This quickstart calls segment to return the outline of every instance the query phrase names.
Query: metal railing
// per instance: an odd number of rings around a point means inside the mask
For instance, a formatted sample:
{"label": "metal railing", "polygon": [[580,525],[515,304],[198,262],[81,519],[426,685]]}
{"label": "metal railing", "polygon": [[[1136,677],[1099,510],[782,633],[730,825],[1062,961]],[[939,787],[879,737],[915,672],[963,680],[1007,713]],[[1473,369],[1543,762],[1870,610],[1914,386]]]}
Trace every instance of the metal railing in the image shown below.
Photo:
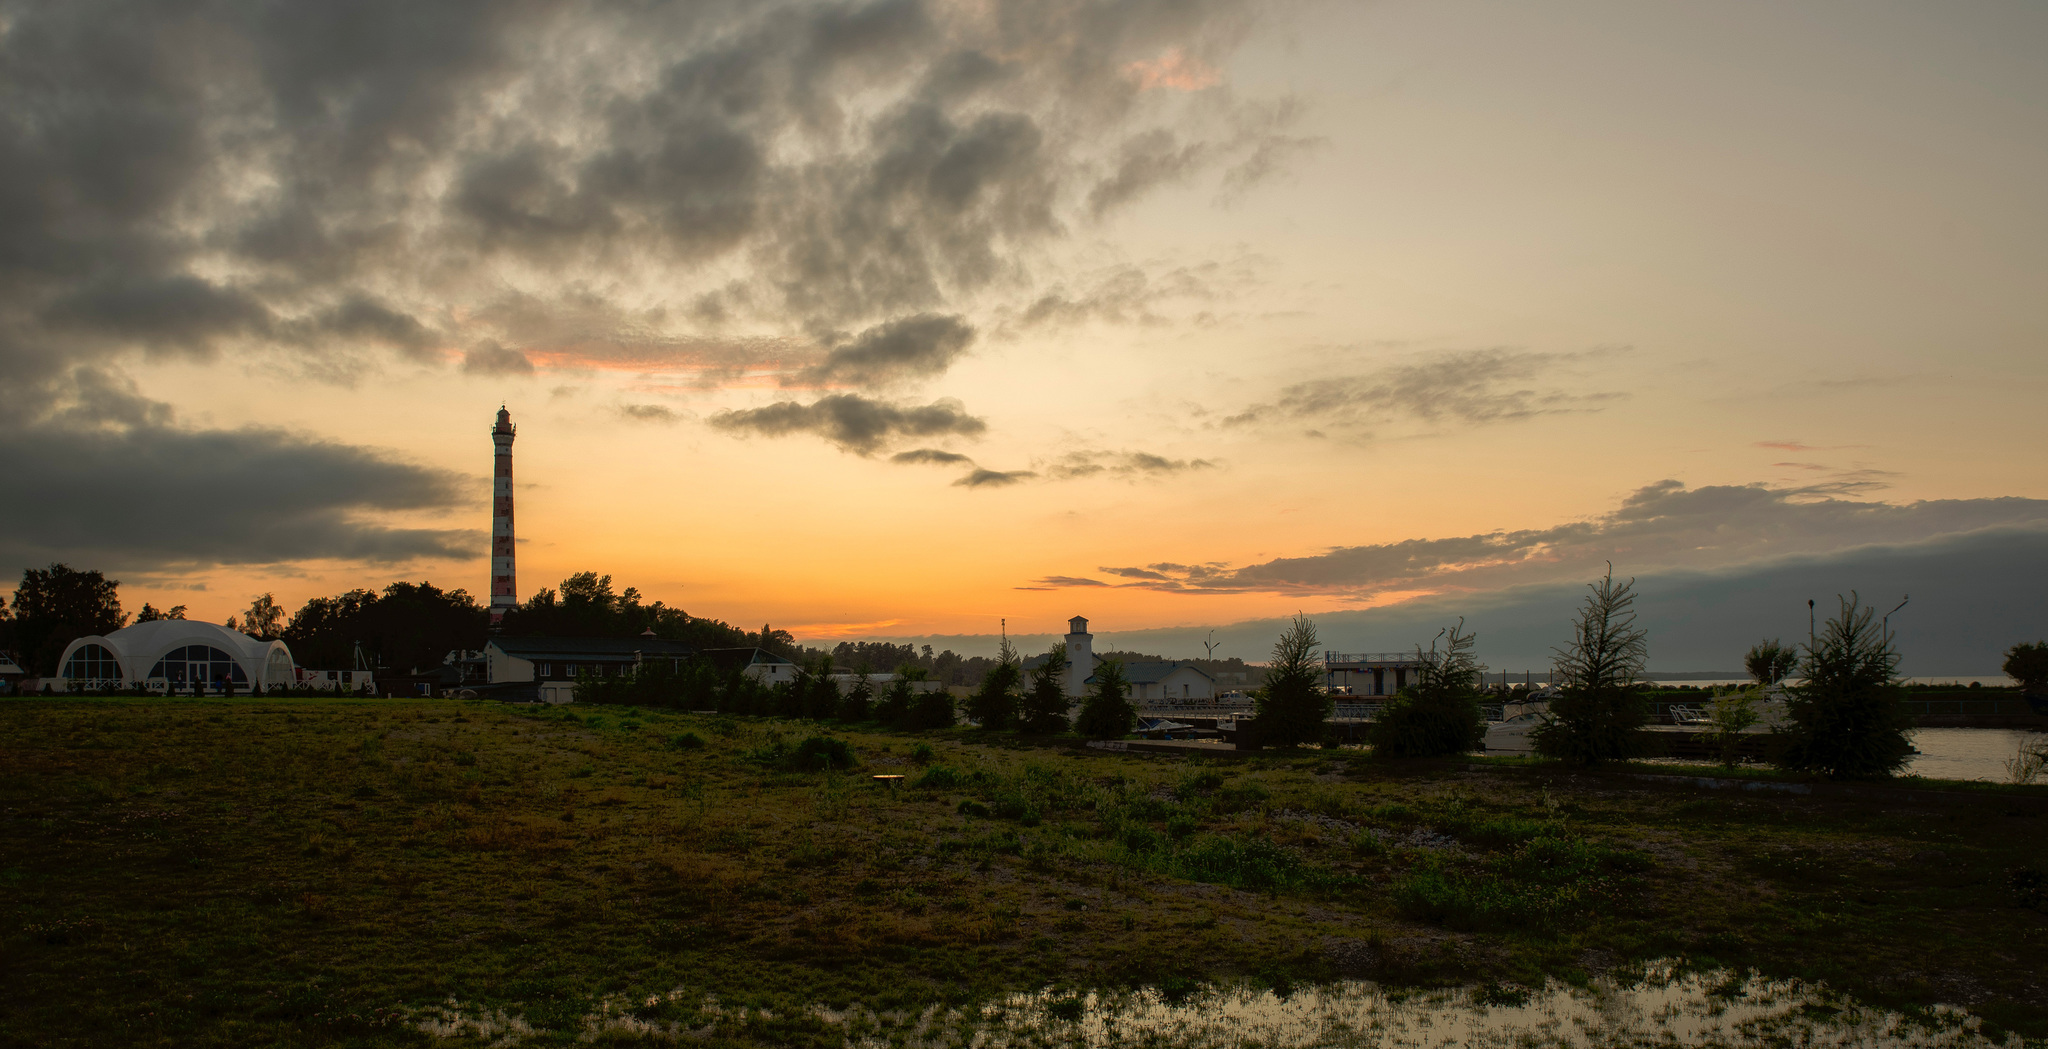
{"label": "metal railing", "polygon": [[1327,667],[1342,664],[1406,664],[1413,665],[1422,662],[1415,651],[1411,650],[1404,652],[1355,653],[1341,653],[1327,650],[1324,654],[1324,662]]}

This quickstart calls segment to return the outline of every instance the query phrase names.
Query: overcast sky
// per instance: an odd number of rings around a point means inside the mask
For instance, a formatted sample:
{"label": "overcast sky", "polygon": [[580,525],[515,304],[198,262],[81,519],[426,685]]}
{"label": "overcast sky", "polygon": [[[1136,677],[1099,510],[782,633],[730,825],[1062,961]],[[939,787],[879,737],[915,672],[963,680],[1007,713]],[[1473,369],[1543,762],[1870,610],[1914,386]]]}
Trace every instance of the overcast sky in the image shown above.
{"label": "overcast sky", "polygon": [[[1261,3],[1250,0],[761,2],[109,3],[0,3],[0,383],[8,392],[0,572],[61,560],[121,577],[124,595],[221,619],[268,591],[285,603],[405,577],[487,594],[489,423],[502,402],[517,421],[519,596],[588,568],[703,616],[789,627],[804,638],[1051,633],[1075,613],[1110,631],[1190,631],[1308,611],[1340,628],[1335,648],[1410,644],[1408,621],[1573,587],[1604,570],[1710,588],[1788,563],[1856,566],[1838,585],[1889,594],[1930,557],[1983,558],[1982,538],[2048,534],[2048,202],[2048,9],[2029,3]],[[2038,587],[2000,589],[1975,607],[1997,643],[1926,640],[1957,664],[2048,631]]]}

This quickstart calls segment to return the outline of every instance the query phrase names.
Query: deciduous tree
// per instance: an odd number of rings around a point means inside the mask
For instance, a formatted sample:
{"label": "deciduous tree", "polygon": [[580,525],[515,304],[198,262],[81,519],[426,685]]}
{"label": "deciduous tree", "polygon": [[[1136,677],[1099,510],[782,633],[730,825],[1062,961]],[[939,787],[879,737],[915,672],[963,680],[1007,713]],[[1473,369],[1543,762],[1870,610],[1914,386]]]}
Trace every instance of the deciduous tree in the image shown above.
{"label": "deciduous tree", "polygon": [[281,636],[285,614],[283,609],[276,604],[273,593],[264,593],[252,600],[252,605],[243,613],[241,628],[243,632],[263,640],[274,640]]}
{"label": "deciduous tree", "polygon": [[27,569],[13,597],[13,620],[16,649],[31,672],[46,676],[57,673],[57,664],[69,642],[77,637],[112,633],[128,622],[118,597],[119,580],[109,580],[98,570],[78,571],[62,563],[53,563],[46,569]]}
{"label": "deciduous tree", "polygon": [[2020,683],[2026,692],[2048,692],[2048,642],[2016,644],[2007,650],[2002,666],[2003,673]]}
{"label": "deciduous tree", "polygon": [[1758,685],[1768,687],[1779,683],[1795,669],[1798,663],[1798,653],[1794,648],[1785,646],[1777,639],[1766,639],[1751,647],[1744,657],[1745,670]]}

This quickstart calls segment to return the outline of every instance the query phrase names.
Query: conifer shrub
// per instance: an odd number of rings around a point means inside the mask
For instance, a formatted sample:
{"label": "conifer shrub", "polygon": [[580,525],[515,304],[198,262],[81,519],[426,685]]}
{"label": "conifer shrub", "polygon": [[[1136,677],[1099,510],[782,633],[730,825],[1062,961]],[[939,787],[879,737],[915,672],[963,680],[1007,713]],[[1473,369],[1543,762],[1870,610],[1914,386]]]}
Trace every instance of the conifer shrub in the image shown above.
{"label": "conifer shrub", "polygon": [[1025,694],[1020,715],[1023,731],[1044,734],[1066,732],[1069,728],[1069,700],[1064,686],[1070,665],[1064,644],[1055,644],[1036,671],[1030,690]]}
{"label": "conifer shrub", "polygon": [[1005,652],[988,671],[974,694],[966,699],[966,714],[984,729],[997,730],[1014,727],[1018,706],[1016,690],[1020,677],[1019,667],[1005,640]]}
{"label": "conifer shrub", "polygon": [[916,694],[910,704],[903,727],[911,731],[924,731],[951,728],[956,724],[957,716],[953,698],[944,688]]}
{"label": "conifer shrub", "polygon": [[1560,682],[1559,695],[1549,706],[1550,721],[1531,734],[1537,753],[1583,765],[1631,757],[1637,752],[1636,732],[1647,722],[1646,704],[1635,686],[1647,657],[1647,632],[1635,626],[1633,579],[1617,586],[1611,568],[1601,581],[1588,585],[1590,592],[1575,622],[1573,639],[1567,647],[1556,650],[1555,672]]}
{"label": "conifer shrub", "polygon": [[1463,620],[1444,631],[1444,650],[1416,651],[1421,663],[1418,682],[1383,705],[1367,733],[1375,755],[1390,757],[1442,757],[1474,751],[1484,745],[1485,723],[1475,682],[1480,669],[1472,655],[1475,635],[1462,632]]}
{"label": "conifer shrub", "polygon": [[1135,726],[1136,712],[1127,699],[1128,687],[1120,661],[1106,659],[1095,668],[1096,683],[1083,705],[1074,727],[1085,736],[1104,739],[1117,739],[1129,734]]}
{"label": "conifer shrub", "polygon": [[1853,590],[1816,638],[1805,647],[1801,670],[1805,682],[1789,690],[1785,720],[1774,741],[1774,762],[1785,770],[1818,772],[1834,779],[1888,778],[1909,763],[1911,719],[1902,702],[1904,691],[1895,677],[1899,659],[1891,632]]}
{"label": "conifer shrub", "polygon": [[1256,693],[1253,735],[1260,746],[1295,746],[1321,742],[1327,733],[1326,721],[1334,714],[1334,700],[1322,686],[1323,668],[1316,652],[1321,644],[1314,623],[1299,613],[1275,644],[1264,687]]}

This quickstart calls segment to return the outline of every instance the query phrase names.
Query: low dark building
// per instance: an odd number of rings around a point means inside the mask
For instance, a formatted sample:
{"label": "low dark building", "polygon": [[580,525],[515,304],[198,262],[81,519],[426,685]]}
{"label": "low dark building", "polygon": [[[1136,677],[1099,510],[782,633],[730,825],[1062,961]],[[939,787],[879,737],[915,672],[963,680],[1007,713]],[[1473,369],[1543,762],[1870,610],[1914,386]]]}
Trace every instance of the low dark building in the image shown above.
{"label": "low dark building", "polygon": [[486,683],[474,687],[479,694],[556,703],[572,702],[575,682],[580,676],[607,677],[631,675],[648,662],[666,661],[675,669],[699,653],[686,643],[645,636],[626,638],[552,637],[493,637],[484,648]]}

